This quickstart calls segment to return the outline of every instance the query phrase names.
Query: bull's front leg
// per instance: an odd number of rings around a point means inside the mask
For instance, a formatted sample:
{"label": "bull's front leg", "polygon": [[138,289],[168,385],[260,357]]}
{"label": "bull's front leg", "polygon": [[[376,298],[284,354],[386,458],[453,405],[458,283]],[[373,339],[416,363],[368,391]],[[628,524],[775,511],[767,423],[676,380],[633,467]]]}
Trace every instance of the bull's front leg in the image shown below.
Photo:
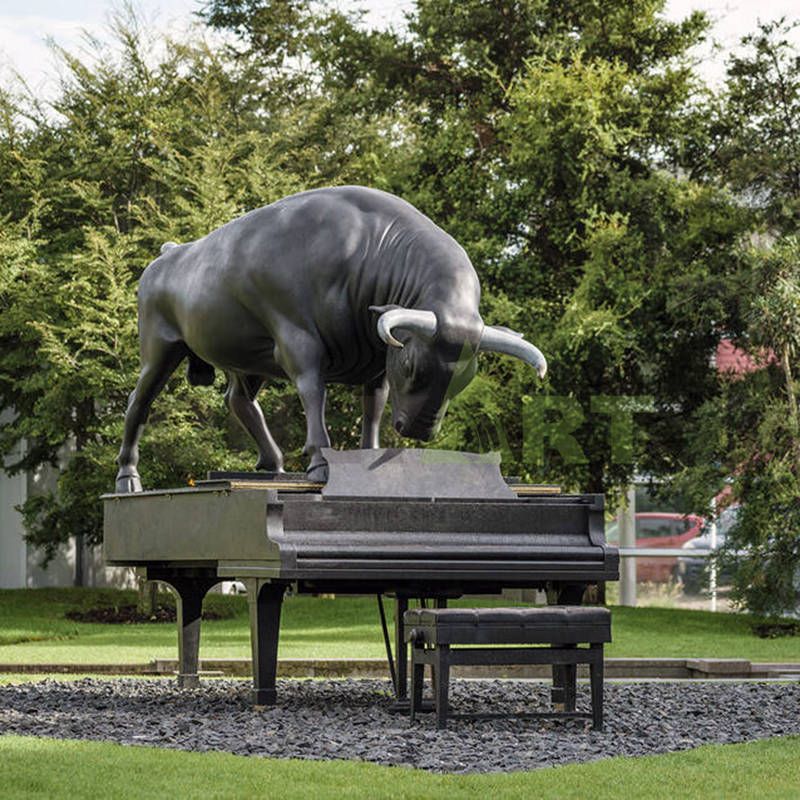
{"label": "bull's front leg", "polygon": [[384,411],[388,395],[388,379],[384,373],[380,378],[364,385],[363,390],[363,416],[362,420],[361,449],[376,449],[380,447],[379,436],[381,419]]}
{"label": "bull's front leg", "polygon": [[123,442],[117,459],[119,468],[116,480],[116,493],[127,493],[143,491],[137,467],[139,456],[138,445],[152,403],[166,383],[173,371],[185,356],[186,350],[182,342],[153,340],[144,341],[143,352],[143,367],[135,388],[130,395],[124,425]]}
{"label": "bull's front leg", "polygon": [[305,445],[303,452],[311,457],[307,471],[308,480],[326,482],[328,477],[328,466],[322,454],[322,448],[330,446],[330,441],[325,422],[325,408],[326,394],[325,385],[320,372],[305,372],[297,378],[295,382],[305,412],[307,428],[307,433]]}

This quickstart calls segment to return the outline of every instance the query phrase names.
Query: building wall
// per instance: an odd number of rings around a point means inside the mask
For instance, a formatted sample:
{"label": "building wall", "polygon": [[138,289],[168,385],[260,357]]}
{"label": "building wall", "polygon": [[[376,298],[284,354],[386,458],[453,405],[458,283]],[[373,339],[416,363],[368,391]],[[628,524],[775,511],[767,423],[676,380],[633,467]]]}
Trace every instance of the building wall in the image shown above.
{"label": "building wall", "polygon": [[[10,475],[0,467],[0,589],[34,588],[72,586],[75,581],[76,548],[74,539],[61,548],[45,569],[41,564],[41,553],[25,542],[21,514],[14,508],[25,502],[27,498],[35,494],[55,489],[57,478],[57,470],[48,468],[39,470],[35,473]],[[98,548],[87,548],[84,554],[84,585],[90,586],[128,588],[136,585],[134,570],[126,568],[106,568],[102,561],[102,549]],[[18,449],[2,466],[17,460],[21,454]],[[0,419],[7,418],[8,410],[0,413]]]}
{"label": "building wall", "polygon": [[27,584],[28,565],[27,560],[27,546],[23,538],[23,529],[21,516],[14,507],[24,502],[27,497],[27,475],[21,474],[11,476],[0,468],[0,588],[24,588]]}

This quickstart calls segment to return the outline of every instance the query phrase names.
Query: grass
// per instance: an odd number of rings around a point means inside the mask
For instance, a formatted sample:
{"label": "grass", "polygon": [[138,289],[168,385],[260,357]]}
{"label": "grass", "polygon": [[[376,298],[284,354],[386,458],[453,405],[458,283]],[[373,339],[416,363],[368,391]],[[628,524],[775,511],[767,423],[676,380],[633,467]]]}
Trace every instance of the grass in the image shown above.
{"label": "grass", "polygon": [[[133,592],[90,589],[43,589],[35,590],[0,590],[0,663],[23,664],[67,663],[76,665],[98,663],[144,663],[158,657],[176,657],[176,637],[174,624],[109,625],[80,623],[65,620],[64,613],[70,609],[85,609],[102,602],[108,604],[132,602]],[[797,661],[800,657],[800,644],[796,638],[759,639],[750,632],[754,618],[745,615],[674,609],[618,607],[614,609],[613,642],[606,650],[608,657],[682,657],[743,658],[755,661]],[[301,596],[286,598],[282,622],[280,653],[283,658],[350,657],[382,657],[384,653],[375,599],[370,597],[340,597],[332,599]],[[246,601],[241,597],[209,595],[207,602],[230,618],[203,623],[201,655],[207,658],[248,657],[250,651]],[[470,605],[477,601],[467,599],[459,602]]]}
{"label": "grass", "polygon": [[704,800],[719,798],[796,798],[800,792],[800,737],[791,737],[734,745],[705,746],[692,751],[639,758],[616,758],[585,764],[506,774],[474,775],[436,775],[408,768],[386,767],[356,762],[323,762],[254,758],[218,753],[193,753],[102,743],[0,736],[0,761],[3,765],[3,797],[12,800],[37,797],[80,798],[220,798],[270,797],[275,798],[349,798],[449,798],[499,797],[507,799],[541,797],[604,799],[670,797]]}
{"label": "grass", "polygon": [[[391,768],[357,762],[321,762],[238,757],[222,753],[194,753],[102,743],[58,740],[0,735],[4,798],[132,798],[145,797],[228,798],[266,796],[278,798],[423,798],[522,797],[596,798],[675,796],[700,799],[753,797],[755,790],[762,799],[800,797],[800,736],[737,745],[709,746],[690,751],[642,758],[619,758],[523,773],[459,776],[441,776],[407,768]],[[102,625],[72,622],[63,616],[69,610],[132,602],[134,593],[109,590],[46,589],[0,591],[0,663],[73,663],[76,675],[52,675],[58,680],[79,676],[80,664],[146,662],[156,657],[174,657],[177,646],[173,624]],[[662,608],[617,608],[614,612],[614,642],[608,649],[609,656],[691,656],[748,658],[755,661],[797,660],[800,655],[797,639],[762,640],[751,634],[752,617]],[[383,648],[374,598],[288,598],[285,604],[281,642],[282,657],[382,657]],[[250,655],[246,600],[210,594],[207,603],[228,618],[204,623],[202,652],[205,657],[241,657]],[[0,675],[0,685],[42,678],[34,675]]]}

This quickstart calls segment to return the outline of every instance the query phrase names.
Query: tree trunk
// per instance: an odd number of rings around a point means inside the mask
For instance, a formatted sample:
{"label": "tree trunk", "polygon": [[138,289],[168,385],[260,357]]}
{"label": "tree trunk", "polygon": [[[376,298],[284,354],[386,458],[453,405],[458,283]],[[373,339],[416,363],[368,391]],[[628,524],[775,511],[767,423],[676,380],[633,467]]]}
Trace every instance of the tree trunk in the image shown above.
{"label": "tree trunk", "polygon": [[798,418],[798,407],[790,360],[789,347],[785,345],[782,351],[781,364],[785,380],[791,429],[792,448],[795,465],[795,474],[800,475],[800,422]]}
{"label": "tree trunk", "polygon": [[158,582],[139,579],[138,587],[137,612],[145,616],[150,617],[155,615],[157,608]]}

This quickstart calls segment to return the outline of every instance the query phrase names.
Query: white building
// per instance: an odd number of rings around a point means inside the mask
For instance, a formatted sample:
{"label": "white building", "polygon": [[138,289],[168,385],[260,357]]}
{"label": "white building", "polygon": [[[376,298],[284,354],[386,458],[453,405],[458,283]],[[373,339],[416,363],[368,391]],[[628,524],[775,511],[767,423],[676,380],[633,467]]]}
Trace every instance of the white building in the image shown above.
{"label": "white building", "polygon": [[[78,546],[74,539],[62,547],[45,569],[40,566],[41,554],[26,542],[21,514],[16,509],[32,495],[55,485],[55,474],[53,470],[43,469],[34,474],[22,472],[11,476],[0,467],[0,589],[32,588],[73,585],[126,587],[135,585],[133,570],[120,568],[108,569],[103,566],[101,548],[87,548]],[[20,450],[10,457],[6,463],[16,462],[21,454]],[[75,558],[80,551],[81,559]]]}

